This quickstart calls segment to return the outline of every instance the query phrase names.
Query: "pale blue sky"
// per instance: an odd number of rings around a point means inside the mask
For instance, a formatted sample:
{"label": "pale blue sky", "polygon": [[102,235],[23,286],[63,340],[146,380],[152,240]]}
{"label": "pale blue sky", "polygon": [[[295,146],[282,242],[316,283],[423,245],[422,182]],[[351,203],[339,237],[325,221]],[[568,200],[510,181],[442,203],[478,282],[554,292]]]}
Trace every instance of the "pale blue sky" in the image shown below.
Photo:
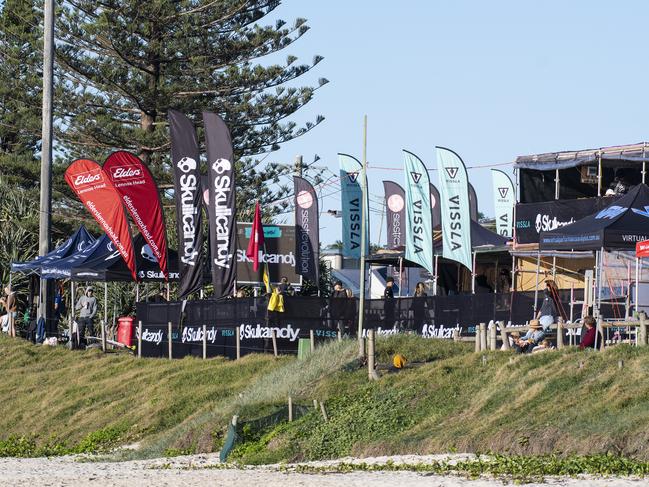
{"label": "pale blue sky", "polygon": [[[307,17],[312,30],[286,51],[306,62],[316,53],[326,58],[307,78],[327,77],[331,83],[318,92],[314,101],[295,115],[298,122],[321,112],[327,120],[309,134],[286,145],[266,160],[291,163],[296,154],[303,154],[308,163],[317,152],[322,159],[321,163],[338,172],[336,152],[347,152],[361,158],[363,113],[368,115],[368,151],[370,192],[380,197],[383,193],[381,181],[388,178],[403,184],[402,172],[376,169],[371,165],[402,168],[402,147],[417,153],[429,168],[435,168],[434,145],[442,145],[459,152],[468,166],[512,162],[518,155],[647,141],[645,125],[646,45],[643,19],[649,18],[649,1],[423,1],[344,0],[313,1],[285,0],[276,14],[288,21],[297,16]],[[478,194],[481,212],[493,216],[491,180],[489,169],[469,170],[469,177]],[[340,239],[340,221],[323,215],[321,237],[324,244]],[[340,209],[339,193],[325,199],[323,209]],[[371,240],[378,240],[380,215],[372,213]],[[431,182],[437,183],[437,171],[431,171]],[[381,229],[381,241],[385,242],[385,230]],[[511,174],[511,166],[500,167]],[[337,190],[330,186],[326,193]]]}

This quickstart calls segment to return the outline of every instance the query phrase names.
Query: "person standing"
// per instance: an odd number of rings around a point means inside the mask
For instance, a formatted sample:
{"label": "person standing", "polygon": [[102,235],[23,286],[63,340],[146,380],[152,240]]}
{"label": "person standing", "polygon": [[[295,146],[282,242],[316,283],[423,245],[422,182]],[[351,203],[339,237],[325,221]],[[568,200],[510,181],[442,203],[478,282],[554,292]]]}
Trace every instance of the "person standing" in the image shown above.
{"label": "person standing", "polygon": [[5,294],[0,300],[0,304],[5,308],[6,314],[0,318],[0,323],[2,327],[2,331],[8,333],[10,336],[15,337],[15,320],[17,313],[17,306],[15,294],[11,286],[6,286],[4,290]]}
{"label": "person standing", "polygon": [[415,293],[412,299],[411,309],[413,313],[413,330],[420,332],[427,318],[426,313],[426,309],[428,306],[427,294],[425,291],[425,286],[423,282],[418,282],[415,289]]}
{"label": "person standing", "polygon": [[394,327],[395,321],[395,303],[393,286],[394,284],[394,279],[391,277],[386,277],[386,284],[384,292],[384,323],[386,328],[390,328]]}
{"label": "person standing", "polygon": [[65,296],[64,285],[61,281],[58,286],[54,301],[55,328],[57,329],[61,319],[66,313],[66,309]]}
{"label": "person standing", "polygon": [[294,289],[289,282],[287,277],[286,276],[282,276],[280,284],[278,285],[279,291],[283,296],[293,296],[295,291],[294,290]]}
{"label": "person standing", "polygon": [[345,323],[347,299],[347,293],[340,280],[337,280],[334,285],[334,289],[330,301],[330,315],[333,322],[332,328],[334,328],[342,334],[345,333]]}
{"label": "person standing", "polygon": [[75,307],[77,311],[79,311],[78,325],[79,341],[85,345],[87,344],[85,336],[86,330],[90,336],[94,335],[94,325],[93,320],[97,310],[97,301],[94,295],[94,289],[91,287],[87,287],[84,296],[80,297]]}

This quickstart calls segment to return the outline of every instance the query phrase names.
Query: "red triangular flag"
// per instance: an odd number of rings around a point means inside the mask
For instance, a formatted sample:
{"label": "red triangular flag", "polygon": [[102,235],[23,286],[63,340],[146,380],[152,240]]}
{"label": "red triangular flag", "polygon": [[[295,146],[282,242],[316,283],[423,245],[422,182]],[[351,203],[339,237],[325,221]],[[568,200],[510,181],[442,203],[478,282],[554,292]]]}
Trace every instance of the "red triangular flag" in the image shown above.
{"label": "red triangular flag", "polygon": [[264,248],[264,236],[263,225],[261,219],[261,214],[259,202],[257,200],[255,208],[255,213],[253,221],[252,229],[248,246],[246,253],[246,256],[253,259],[253,270],[258,272],[259,264],[259,260],[260,253]]}

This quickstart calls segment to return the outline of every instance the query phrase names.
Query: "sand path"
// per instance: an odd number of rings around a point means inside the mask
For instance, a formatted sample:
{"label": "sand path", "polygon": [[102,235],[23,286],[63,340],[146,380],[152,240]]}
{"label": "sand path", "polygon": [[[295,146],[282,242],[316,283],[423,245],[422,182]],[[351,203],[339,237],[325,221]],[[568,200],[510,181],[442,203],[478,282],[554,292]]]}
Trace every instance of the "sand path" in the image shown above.
{"label": "sand path", "polygon": [[[238,469],[205,468],[219,463],[217,455],[193,455],[189,456],[149,460],[121,462],[85,462],[76,457],[38,458],[30,459],[0,458],[0,485],[40,487],[45,486],[177,486],[181,487],[199,485],[203,487],[214,486],[241,487],[245,486],[264,487],[331,487],[335,486],[356,487],[374,486],[379,487],[409,486],[416,487],[494,487],[504,485],[502,480],[489,479],[469,480],[461,477],[428,475],[409,472],[365,472],[316,474],[286,473],[273,466]],[[525,484],[529,486],[559,486],[580,487],[629,486],[638,487],[649,484],[647,480],[624,478],[595,479],[591,478],[548,478],[544,484]],[[393,461],[415,463],[451,458],[447,455],[409,456],[392,457]],[[388,457],[361,460],[368,463],[384,463]],[[308,465],[321,466],[331,462],[312,462]],[[454,455],[453,458],[467,458],[463,455]]]}

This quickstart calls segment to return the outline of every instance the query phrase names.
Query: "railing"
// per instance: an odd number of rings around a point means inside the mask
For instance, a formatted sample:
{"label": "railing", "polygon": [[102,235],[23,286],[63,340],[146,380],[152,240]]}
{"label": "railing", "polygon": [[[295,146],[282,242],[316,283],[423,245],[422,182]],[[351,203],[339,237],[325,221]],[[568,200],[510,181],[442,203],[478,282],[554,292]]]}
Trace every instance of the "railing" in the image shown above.
{"label": "railing", "polygon": [[[475,335],[463,337],[457,333],[453,333],[453,340],[475,342],[475,352],[487,350],[510,349],[509,340],[511,332],[521,332],[530,330],[530,325],[520,326],[505,326],[504,322],[492,322],[491,324],[481,323],[477,326]],[[607,328],[626,328],[630,330],[630,334],[635,334],[635,340],[628,339],[629,344],[634,342],[638,346],[648,346],[648,331],[649,321],[644,313],[640,313],[639,320],[635,321],[627,321],[605,322],[600,318],[597,322],[597,334],[602,337],[602,342],[596,347],[600,350],[611,346],[603,337]],[[573,334],[564,335],[565,331],[583,329],[583,323],[566,323],[561,320],[547,327],[556,333],[556,348],[561,349],[567,346],[573,346],[577,344],[572,339],[577,335]]]}

